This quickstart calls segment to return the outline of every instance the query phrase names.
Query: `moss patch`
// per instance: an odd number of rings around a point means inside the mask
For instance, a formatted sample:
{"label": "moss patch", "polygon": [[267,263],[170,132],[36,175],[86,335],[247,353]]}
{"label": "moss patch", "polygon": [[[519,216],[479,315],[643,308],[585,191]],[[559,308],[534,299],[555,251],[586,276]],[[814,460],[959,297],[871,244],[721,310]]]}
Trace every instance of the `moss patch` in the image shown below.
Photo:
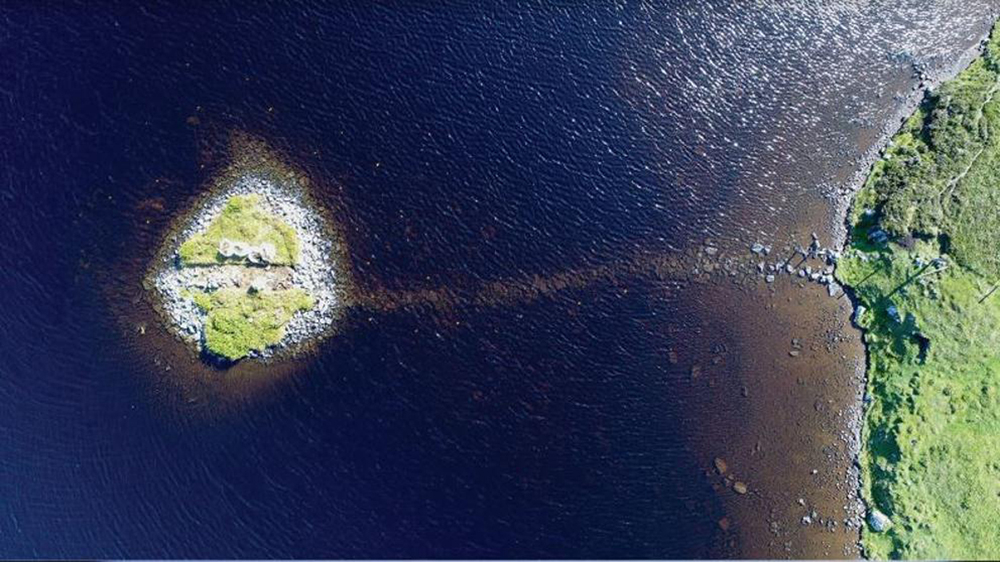
{"label": "moss patch", "polygon": [[250,293],[237,289],[223,289],[212,293],[197,292],[192,295],[194,302],[207,313],[205,328],[205,347],[207,351],[231,361],[247,356],[251,351],[264,349],[279,342],[284,335],[285,326],[295,312],[309,310],[314,304],[313,299],[302,290],[296,289]]}
{"label": "moss patch", "polygon": [[876,164],[855,202],[850,218],[853,227],[851,248],[839,262],[836,274],[867,310],[857,318],[864,331],[869,357],[868,392],[872,398],[863,427],[863,495],[869,504],[888,515],[895,524],[882,534],[866,528],[862,537],[868,555],[877,558],[1000,558],[1000,535],[995,531],[1000,517],[1000,351],[1000,291],[983,299],[1000,280],[1000,71],[1000,38],[995,28],[984,56],[927,100],[893,140],[886,159]]}
{"label": "moss patch", "polygon": [[249,263],[246,258],[225,257],[219,253],[219,244],[224,239],[256,246],[266,243],[271,244],[275,250],[275,258],[269,262],[276,265],[295,265],[299,255],[299,242],[294,229],[289,225],[260,207],[260,195],[253,194],[245,196],[234,196],[229,199],[224,209],[205,231],[192,237],[180,246],[179,251],[181,262],[183,266],[234,264]]}

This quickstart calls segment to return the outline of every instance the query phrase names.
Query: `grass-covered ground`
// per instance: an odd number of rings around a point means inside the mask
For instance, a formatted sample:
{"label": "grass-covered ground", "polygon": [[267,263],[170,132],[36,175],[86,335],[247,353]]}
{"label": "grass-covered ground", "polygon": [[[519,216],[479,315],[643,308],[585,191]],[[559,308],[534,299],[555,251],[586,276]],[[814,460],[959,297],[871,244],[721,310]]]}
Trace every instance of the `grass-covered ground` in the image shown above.
{"label": "grass-covered ground", "polygon": [[192,294],[195,303],[208,314],[205,327],[205,343],[208,350],[229,360],[236,360],[246,356],[253,350],[261,350],[280,341],[284,334],[285,326],[295,312],[307,310],[313,307],[313,299],[300,289],[253,292],[230,288],[207,293],[197,292]]}
{"label": "grass-covered ground", "polygon": [[[185,293],[206,315],[203,343],[204,349],[211,354],[233,361],[276,344],[284,337],[286,324],[296,312],[312,309],[314,303],[312,297],[299,288],[274,291],[259,287],[254,288],[226,286],[215,290],[192,289]],[[249,269],[258,270],[248,259],[222,255],[218,249],[223,239],[248,246],[271,245],[275,251],[268,261],[270,265],[295,265],[299,254],[299,243],[295,229],[276,216],[262,210],[259,195],[230,196],[221,213],[200,233],[183,242],[179,249],[181,267],[199,267],[227,265],[243,266]]]}
{"label": "grass-covered ground", "polygon": [[857,316],[869,352],[868,393],[871,399],[863,431],[863,494],[869,505],[887,515],[894,524],[882,533],[869,526],[862,532],[867,555],[877,558],[1000,558],[1000,290],[989,294],[1000,280],[1000,36],[995,29],[984,53],[968,69],[933,93],[902,128],[856,198],[850,218],[853,229],[851,248],[838,263],[837,277],[852,290],[865,311]]}
{"label": "grass-covered ground", "polygon": [[218,265],[228,263],[249,263],[245,258],[227,258],[219,253],[219,244],[224,239],[242,242],[256,247],[267,242],[275,248],[275,258],[268,261],[275,265],[294,265],[298,259],[299,243],[294,229],[277,217],[261,209],[258,195],[232,196],[219,216],[215,219],[203,233],[194,236],[182,244],[179,250],[182,265]]}

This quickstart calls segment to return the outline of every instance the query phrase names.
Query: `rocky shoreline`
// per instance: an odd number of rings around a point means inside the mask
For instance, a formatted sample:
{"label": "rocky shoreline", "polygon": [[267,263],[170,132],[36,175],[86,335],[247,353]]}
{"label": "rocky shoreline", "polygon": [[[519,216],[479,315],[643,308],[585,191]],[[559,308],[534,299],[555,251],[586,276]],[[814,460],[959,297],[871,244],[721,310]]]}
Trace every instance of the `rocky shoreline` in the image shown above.
{"label": "rocky shoreline", "polygon": [[[742,284],[751,278],[773,291],[782,278],[797,286],[813,283],[825,286],[828,297],[849,299],[855,312],[859,305],[850,289],[840,286],[834,275],[836,265],[849,244],[848,213],[855,196],[867,179],[875,163],[883,157],[889,142],[913,112],[920,106],[928,92],[955,76],[980,56],[987,42],[990,26],[984,18],[983,37],[949,65],[927,65],[920,61],[912,61],[913,79],[917,81],[907,92],[898,98],[900,102],[868,150],[855,161],[854,171],[846,182],[826,194],[831,206],[827,231],[831,237],[828,245],[821,244],[818,234],[813,233],[809,242],[790,240],[786,242],[759,240],[735,249],[728,249],[710,240],[694,252],[693,266],[687,270],[695,281],[730,278]],[[844,528],[858,531],[858,548],[864,554],[859,532],[867,521],[873,526],[886,527],[878,511],[868,508],[862,498],[861,462],[862,434],[865,412],[869,399],[865,392],[870,358],[866,350],[864,361],[851,362],[851,379],[856,387],[856,398],[839,414],[845,423],[839,437],[851,458],[850,472],[844,475],[845,505]],[[849,324],[856,326],[853,314]]]}
{"label": "rocky shoreline", "polygon": [[[284,335],[277,345],[251,353],[250,357],[265,360],[299,349],[320,337],[331,329],[344,303],[343,276],[336,263],[335,241],[324,218],[308,199],[304,187],[294,178],[265,169],[244,171],[229,179],[228,185],[211,194],[183,219],[187,223],[171,236],[157,261],[152,277],[161,310],[170,329],[189,345],[204,351],[206,312],[197,306],[188,293],[192,290],[215,290],[228,287],[250,287],[254,282],[263,287],[279,289],[303,289],[314,299],[314,306],[308,310],[296,312],[286,325]],[[259,195],[262,209],[281,219],[295,230],[299,241],[299,259],[293,266],[260,265],[252,268],[253,280],[248,275],[249,268],[233,266],[204,267],[181,267],[179,248],[184,241],[204,231],[219,216],[231,196]]]}
{"label": "rocky shoreline", "polygon": [[[992,23],[997,18],[997,14],[990,14],[982,32],[983,38],[963,53],[951,65],[935,67],[928,66],[918,61],[912,61],[913,78],[917,80],[890,118],[881,128],[877,139],[867,151],[858,159],[852,177],[840,188],[829,195],[833,205],[830,228],[833,238],[832,246],[837,249],[838,255],[848,250],[850,243],[850,210],[856,196],[869,177],[875,164],[883,158],[891,140],[931,92],[943,83],[955,77],[981,55],[987,44]],[[854,525],[860,530],[866,520],[878,533],[891,525],[879,511],[865,504],[862,492],[863,484],[861,474],[862,431],[867,407],[871,402],[866,390],[871,359],[866,345],[864,360],[855,375],[859,383],[857,394],[858,398],[847,412],[847,430],[849,434],[850,451],[853,461],[849,477],[853,495],[850,501],[854,503]],[[843,287],[843,293],[850,299],[854,312],[851,319],[853,325],[860,330],[857,319],[864,310],[850,287]],[[862,556],[866,556],[864,545],[859,537],[858,546]]]}
{"label": "rocky shoreline", "polygon": [[[947,414],[936,419],[917,397],[905,408],[893,409],[905,387],[915,397],[961,396],[963,384],[976,392],[985,387],[971,373],[990,371],[975,364],[979,345],[992,349],[981,337],[948,332],[965,326],[965,310],[986,311],[983,317],[969,323],[989,333],[996,314],[980,306],[990,293],[978,284],[996,249],[968,237],[968,232],[992,232],[993,224],[974,222],[984,214],[980,203],[971,215],[948,214],[960,196],[937,205],[948,211],[933,216],[934,228],[900,220],[899,205],[908,204],[911,212],[933,213],[936,201],[905,192],[899,186],[955,185],[970,172],[988,146],[979,136],[961,134],[974,126],[964,123],[953,131],[944,125],[974,114],[976,127],[997,86],[995,69],[997,30],[982,40],[946,71],[931,79],[922,73],[910,111],[880,144],[877,154],[859,173],[858,183],[841,200],[844,233],[852,227],[867,232],[869,247],[857,243],[836,273],[846,284],[860,289],[847,291],[854,306],[854,324],[865,331],[866,377],[874,377],[875,385],[864,397],[863,421],[869,432],[864,462],[866,480],[857,492],[866,499],[868,525],[863,547],[868,556],[936,558],[942,557],[979,557],[991,547],[975,534],[990,533],[994,513],[975,512],[976,504],[970,502],[957,509],[949,503],[963,492],[959,488],[942,491],[941,482],[962,481],[978,495],[976,476],[964,473],[965,466],[982,464],[975,453],[957,453],[950,450],[969,427],[991,424],[988,407],[955,430]],[[903,438],[897,431],[909,422],[935,428],[931,444]],[[961,74],[945,96],[934,98],[925,113],[910,118],[929,91]],[[962,196],[966,202],[995,188],[991,181],[963,183]],[[925,381],[945,381],[952,386],[940,391],[905,370],[915,361]],[[899,438],[900,446],[891,458],[873,444]],[[967,269],[949,268],[951,255],[961,256]],[[934,520],[936,534],[931,540],[919,532]],[[918,131],[946,131],[929,143]],[[902,484],[884,475],[898,470],[908,476]],[[893,531],[893,522],[880,508],[908,523]],[[912,323],[911,334],[900,336],[893,329]],[[984,248],[982,252],[951,253],[954,248]],[[936,520],[930,515],[937,507],[944,516]],[[879,157],[889,160],[884,167],[875,167]],[[886,170],[905,170],[898,179]],[[934,359],[925,355],[934,340]],[[922,243],[920,235],[929,235],[934,242]],[[886,347],[902,343],[906,352]],[[975,59],[981,55],[986,62],[977,66]],[[965,154],[975,154],[969,161],[960,160]],[[961,514],[963,522],[954,524],[956,514]],[[877,485],[882,492],[881,498],[872,490]],[[951,405],[952,411],[964,409],[961,405]],[[949,343],[963,342],[949,351]],[[877,212],[872,201],[883,203]],[[845,235],[845,249],[852,246]]]}

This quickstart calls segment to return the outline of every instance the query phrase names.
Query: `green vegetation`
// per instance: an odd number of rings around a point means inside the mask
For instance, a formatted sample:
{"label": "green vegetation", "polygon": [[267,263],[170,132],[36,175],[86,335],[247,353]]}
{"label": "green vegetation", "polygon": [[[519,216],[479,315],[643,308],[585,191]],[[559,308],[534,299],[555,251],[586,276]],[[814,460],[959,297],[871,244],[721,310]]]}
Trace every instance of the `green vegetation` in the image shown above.
{"label": "green vegetation", "polygon": [[280,341],[284,334],[285,326],[295,312],[309,310],[313,305],[313,299],[300,289],[275,291],[248,292],[230,288],[209,293],[197,292],[192,294],[193,301],[207,313],[205,328],[205,346],[208,351],[232,361],[245,357],[253,350],[261,350]]}
{"label": "green vegetation", "polygon": [[274,255],[267,262],[276,265],[295,265],[299,254],[299,243],[294,228],[260,208],[258,195],[232,196],[219,216],[214,220],[204,232],[196,235],[183,243],[179,250],[182,266],[233,264],[250,263],[247,257],[226,257],[219,252],[220,243],[224,240],[231,240],[253,246],[269,244],[274,248]]}
{"label": "green vegetation", "polygon": [[880,533],[867,526],[862,535],[868,556],[879,558],[1000,558],[1000,454],[1000,291],[987,297],[1000,280],[1000,61],[1000,33],[995,29],[983,56],[932,95],[901,129],[857,196],[850,218],[853,229],[852,246],[838,264],[837,277],[853,291],[864,312],[857,316],[869,353],[868,392],[872,399],[863,427],[863,494],[869,505],[889,516],[894,525]]}
{"label": "green vegetation", "polygon": [[[301,289],[275,291],[260,290],[252,284],[250,291],[229,287],[210,292],[185,288],[181,296],[192,301],[206,314],[203,343],[206,351],[231,361],[247,356],[251,351],[264,349],[279,342],[284,336],[286,324],[296,312],[308,310],[314,306],[313,298]],[[220,215],[202,232],[185,241],[179,248],[181,267],[231,265],[295,265],[299,252],[299,242],[294,228],[260,208],[260,195],[230,196]]]}

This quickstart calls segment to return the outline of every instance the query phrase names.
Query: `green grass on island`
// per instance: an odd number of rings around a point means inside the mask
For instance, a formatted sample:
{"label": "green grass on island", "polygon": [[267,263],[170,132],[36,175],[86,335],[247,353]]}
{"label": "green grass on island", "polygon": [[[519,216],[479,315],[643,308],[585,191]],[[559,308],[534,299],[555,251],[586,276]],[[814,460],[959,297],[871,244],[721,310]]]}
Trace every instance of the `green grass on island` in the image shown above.
{"label": "green grass on island", "polygon": [[209,225],[205,232],[195,235],[180,246],[179,253],[182,266],[250,263],[246,257],[227,257],[220,253],[220,244],[225,240],[237,241],[253,246],[268,244],[274,249],[274,256],[267,262],[276,265],[295,265],[299,254],[299,243],[295,230],[277,217],[263,210],[260,206],[260,195],[253,194],[245,196],[234,196],[230,198],[220,215]]}
{"label": "green grass on island", "polygon": [[853,291],[864,311],[856,315],[869,353],[868,391],[871,401],[866,413],[861,460],[864,497],[869,506],[887,515],[893,523],[880,533],[869,523],[862,533],[866,554],[872,558],[967,559],[1000,558],[1000,371],[1000,290],[990,293],[1000,281],[1000,35],[995,28],[984,54],[965,71],[933,92],[893,139],[884,159],[876,164],[851,209],[852,244],[838,264],[836,276]]}
{"label": "green grass on island", "polygon": [[252,350],[262,350],[279,342],[284,335],[285,326],[295,312],[309,310],[314,306],[313,299],[301,289],[253,292],[230,288],[209,293],[196,292],[191,295],[197,306],[207,313],[205,328],[205,344],[208,350],[215,354],[232,361],[247,356]]}
{"label": "green grass on island", "polygon": [[[192,290],[185,293],[206,314],[203,343],[205,351],[232,362],[279,343],[285,334],[285,326],[296,312],[310,310],[314,304],[312,297],[299,288],[276,291],[228,287],[212,291]],[[296,264],[299,253],[299,242],[294,228],[261,208],[259,195],[231,196],[220,214],[205,230],[182,243],[179,249],[181,267],[198,267],[232,265],[254,268],[265,265],[290,266]],[[247,249],[266,248],[266,259],[247,254]],[[233,246],[241,248],[238,255],[232,251]]]}

